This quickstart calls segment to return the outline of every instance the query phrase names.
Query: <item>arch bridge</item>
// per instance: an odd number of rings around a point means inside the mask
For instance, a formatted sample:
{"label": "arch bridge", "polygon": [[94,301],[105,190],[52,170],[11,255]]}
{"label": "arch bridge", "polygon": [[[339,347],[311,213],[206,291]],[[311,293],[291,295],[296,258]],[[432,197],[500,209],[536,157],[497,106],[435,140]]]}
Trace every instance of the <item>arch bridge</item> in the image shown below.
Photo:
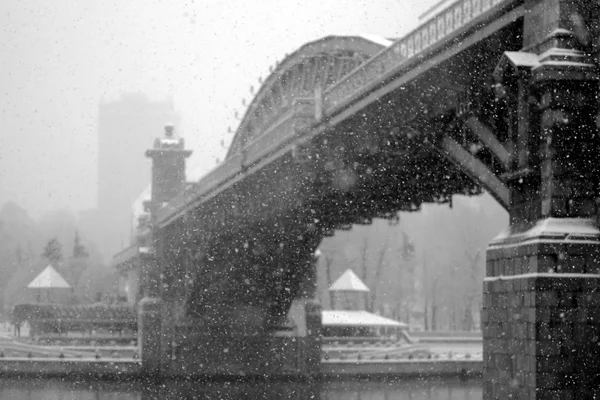
{"label": "arch bridge", "polygon": [[[259,89],[241,121],[225,160],[198,182],[181,186],[179,193],[160,202],[161,180],[153,186],[154,260],[147,297],[160,297],[163,304],[149,303],[145,319],[161,314],[162,337],[177,337],[177,326],[187,326],[189,336],[199,329],[223,336],[248,335],[268,336],[300,303],[309,305],[314,287],[314,253],[321,240],[355,224],[369,224],[373,218],[394,218],[398,211],[418,211],[423,203],[450,203],[454,194],[476,195],[487,190],[510,214],[510,232],[497,238],[488,249],[482,316],[484,340],[485,398],[588,398],[599,382],[600,370],[594,357],[600,353],[600,307],[598,290],[599,234],[596,223],[598,190],[598,85],[597,52],[599,7],[595,2],[558,0],[460,0],[450,4],[402,38],[393,41],[364,37],[329,37],[306,44],[279,63]],[[164,338],[160,351],[177,353]],[[308,323],[307,337],[315,336]]]}

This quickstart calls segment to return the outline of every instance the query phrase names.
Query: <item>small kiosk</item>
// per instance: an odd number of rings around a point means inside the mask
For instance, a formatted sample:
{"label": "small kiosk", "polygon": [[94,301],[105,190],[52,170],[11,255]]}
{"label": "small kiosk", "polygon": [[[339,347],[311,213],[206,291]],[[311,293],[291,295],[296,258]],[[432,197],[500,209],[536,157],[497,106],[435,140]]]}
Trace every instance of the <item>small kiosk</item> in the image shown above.
{"label": "small kiosk", "polygon": [[367,296],[370,290],[351,269],[347,269],[330,287],[329,291],[336,293],[336,304],[343,304],[343,310],[322,310],[322,335],[325,342],[341,343],[354,341],[377,342],[390,340],[395,341],[404,336],[408,326],[404,323],[380,316],[365,310],[367,302]]}
{"label": "small kiosk", "polygon": [[43,303],[62,302],[67,298],[70,292],[71,287],[61,275],[54,269],[52,265],[49,265],[28,284],[27,288],[34,291],[36,302],[38,303],[45,302]]}
{"label": "small kiosk", "polygon": [[336,304],[341,303],[343,308],[347,310],[365,309],[367,299],[366,297],[370,291],[369,289],[351,269],[348,269],[330,286],[329,291],[334,293],[336,300]]}

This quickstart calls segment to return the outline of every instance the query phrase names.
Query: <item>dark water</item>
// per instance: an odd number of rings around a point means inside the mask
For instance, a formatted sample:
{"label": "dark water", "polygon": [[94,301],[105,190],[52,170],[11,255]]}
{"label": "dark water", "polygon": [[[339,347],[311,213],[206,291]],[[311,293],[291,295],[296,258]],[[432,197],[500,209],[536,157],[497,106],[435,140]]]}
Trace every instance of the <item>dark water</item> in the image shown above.
{"label": "dark water", "polygon": [[331,382],[314,384],[273,382],[250,383],[169,383],[159,386],[103,382],[69,382],[60,380],[0,379],[0,399],[5,400],[138,400],[230,399],[270,399],[360,400],[482,400],[481,382],[476,380],[463,382],[456,380],[417,380],[390,382],[361,381],[357,382]]}

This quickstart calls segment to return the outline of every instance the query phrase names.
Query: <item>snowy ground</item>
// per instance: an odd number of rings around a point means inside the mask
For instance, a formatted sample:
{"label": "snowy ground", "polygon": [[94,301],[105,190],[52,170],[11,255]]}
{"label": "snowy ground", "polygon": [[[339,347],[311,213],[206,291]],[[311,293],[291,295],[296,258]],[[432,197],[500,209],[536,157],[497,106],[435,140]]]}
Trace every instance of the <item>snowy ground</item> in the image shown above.
{"label": "snowy ground", "polygon": [[[26,342],[29,336],[29,328],[27,324],[21,327],[21,337],[19,341],[14,335],[14,328],[9,322],[0,323],[0,351],[7,357],[27,357],[29,353],[48,357],[59,356],[62,352],[67,358],[76,357],[92,357],[99,352],[103,357],[131,358],[136,351],[136,346],[114,346],[110,347],[92,346],[38,346]],[[344,359],[357,359],[360,353],[360,359],[382,359],[386,357],[393,359],[401,359],[406,358],[411,354],[414,359],[424,358],[429,354],[438,359],[463,359],[467,358],[482,359],[482,344],[474,342],[458,342],[428,343],[409,345],[404,345],[397,348],[359,348],[347,349],[341,352],[335,351],[330,353],[332,362],[342,354]],[[329,353],[331,349],[324,347],[324,351]]]}

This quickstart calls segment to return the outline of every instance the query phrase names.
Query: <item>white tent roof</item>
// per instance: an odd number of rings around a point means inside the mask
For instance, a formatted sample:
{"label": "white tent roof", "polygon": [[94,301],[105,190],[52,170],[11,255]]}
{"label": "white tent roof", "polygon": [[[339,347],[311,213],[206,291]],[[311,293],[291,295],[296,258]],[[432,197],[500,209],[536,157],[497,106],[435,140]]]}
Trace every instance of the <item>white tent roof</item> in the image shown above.
{"label": "white tent roof", "polygon": [[374,327],[406,327],[409,325],[365,311],[322,310],[322,326],[331,326]]}
{"label": "white tent roof", "polygon": [[349,269],[341,275],[331,286],[329,289],[331,291],[348,291],[365,292],[369,292],[369,289],[351,269]]}
{"label": "white tent roof", "polygon": [[49,264],[44,270],[31,281],[27,287],[36,289],[45,288],[70,288],[70,286],[58,272]]}

